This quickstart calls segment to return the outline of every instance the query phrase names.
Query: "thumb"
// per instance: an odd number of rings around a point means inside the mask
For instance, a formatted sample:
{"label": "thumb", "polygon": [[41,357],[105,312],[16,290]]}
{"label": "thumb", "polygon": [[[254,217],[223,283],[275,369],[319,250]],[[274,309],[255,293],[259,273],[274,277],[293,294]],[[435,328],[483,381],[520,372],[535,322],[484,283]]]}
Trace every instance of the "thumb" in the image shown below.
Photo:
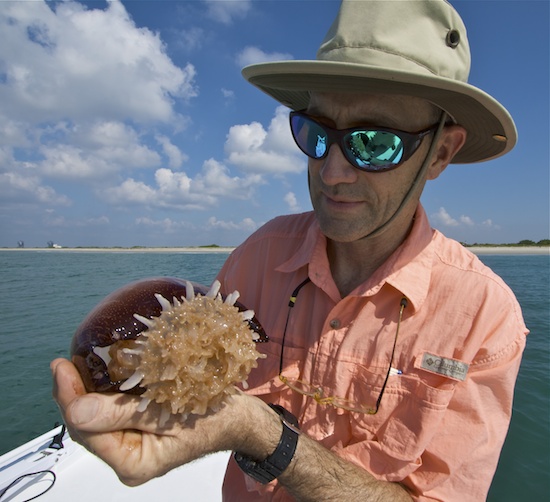
{"label": "thumb", "polygon": [[100,403],[98,398],[92,394],[75,399],[68,407],[67,412],[68,417],[74,425],[83,425],[93,421],[96,417],[100,408]]}
{"label": "thumb", "polygon": [[[132,429],[147,432],[159,432],[159,423],[161,407],[152,402],[145,411],[138,411],[141,397],[119,393],[91,393],[76,397],[66,408],[66,421],[78,430],[96,433],[113,432]],[[173,417],[166,426],[162,428],[165,432],[174,421]]]}
{"label": "thumb", "polygon": [[69,361],[59,358],[51,363],[54,380],[53,394],[66,423],[78,429],[97,432],[111,431],[133,426],[136,419],[136,409],[141,399],[132,396],[115,393],[111,394],[86,393],[83,382],[75,366]]}

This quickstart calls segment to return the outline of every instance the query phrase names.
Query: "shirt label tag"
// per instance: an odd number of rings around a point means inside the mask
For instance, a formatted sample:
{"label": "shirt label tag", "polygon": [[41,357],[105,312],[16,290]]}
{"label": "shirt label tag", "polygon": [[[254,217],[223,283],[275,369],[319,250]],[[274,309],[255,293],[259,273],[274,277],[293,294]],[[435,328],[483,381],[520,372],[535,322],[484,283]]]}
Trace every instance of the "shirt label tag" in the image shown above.
{"label": "shirt label tag", "polygon": [[445,376],[456,380],[463,381],[465,380],[469,368],[469,364],[458,360],[442,357],[425,352],[422,357],[421,368],[425,370]]}

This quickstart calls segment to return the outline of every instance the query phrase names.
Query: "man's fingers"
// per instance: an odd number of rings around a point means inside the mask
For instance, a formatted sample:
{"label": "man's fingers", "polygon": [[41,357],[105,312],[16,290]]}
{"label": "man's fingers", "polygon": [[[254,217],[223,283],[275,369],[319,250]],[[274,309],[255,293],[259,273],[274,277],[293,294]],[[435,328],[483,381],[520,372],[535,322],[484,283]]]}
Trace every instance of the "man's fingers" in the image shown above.
{"label": "man's fingers", "polygon": [[149,405],[146,411],[142,412],[137,411],[141,398],[129,395],[112,393],[108,394],[91,393],[74,399],[68,406],[66,410],[67,418],[73,425],[81,430],[91,432],[107,432],[131,429],[136,429],[146,432],[159,433],[160,406],[153,403]]}
{"label": "man's fingers", "polygon": [[[158,433],[160,429],[159,424],[161,410],[159,405],[151,402],[144,412],[138,412],[137,408],[141,401],[140,397],[119,393],[86,393],[84,385],[76,367],[70,362],[64,359],[55,359],[51,364],[54,381],[53,395],[59,406],[68,426],[78,430],[80,435],[84,432],[109,432],[127,429],[136,429],[146,432]],[[177,417],[172,417],[162,429],[163,432],[167,432],[172,424],[177,421]]]}

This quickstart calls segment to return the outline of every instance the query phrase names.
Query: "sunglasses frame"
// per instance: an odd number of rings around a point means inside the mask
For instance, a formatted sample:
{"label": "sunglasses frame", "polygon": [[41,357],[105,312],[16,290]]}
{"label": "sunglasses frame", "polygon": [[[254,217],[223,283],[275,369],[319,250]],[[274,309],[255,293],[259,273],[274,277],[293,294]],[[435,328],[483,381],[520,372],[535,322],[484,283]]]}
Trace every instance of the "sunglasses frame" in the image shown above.
{"label": "sunglasses frame", "polygon": [[[439,126],[439,122],[423,130],[416,132],[408,132],[395,129],[368,125],[357,127],[342,129],[333,128],[316,120],[303,111],[292,111],[289,115],[290,128],[294,140],[302,152],[310,158],[317,160],[323,159],[328,155],[330,148],[333,144],[337,144],[348,161],[356,168],[362,171],[376,173],[389,171],[398,167],[406,161],[413,155],[420,145],[423,138],[433,132]],[[360,166],[357,162],[357,158],[351,150],[346,139],[355,132],[385,132],[393,134],[399,138],[403,145],[403,154],[399,162],[386,165],[376,165]],[[327,146],[322,156],[316,156],[305,150],[298,140],[293,125],[293,119],[296,117],[311,122],[323,130],[327,138]]]}

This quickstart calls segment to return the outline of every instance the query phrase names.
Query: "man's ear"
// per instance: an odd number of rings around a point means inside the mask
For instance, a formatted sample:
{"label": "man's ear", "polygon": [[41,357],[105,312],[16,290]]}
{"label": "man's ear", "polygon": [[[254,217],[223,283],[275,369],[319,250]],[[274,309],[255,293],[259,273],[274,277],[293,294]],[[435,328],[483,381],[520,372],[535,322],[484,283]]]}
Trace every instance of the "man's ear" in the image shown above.
{"label": "man's ear", "polygon": [[432,180],[436,179],[444,170],[465,143],[467,135],[466,129],[459,125],[449,125],[444,128],[441,134],[436,152],[428,169],[427,179]]}

